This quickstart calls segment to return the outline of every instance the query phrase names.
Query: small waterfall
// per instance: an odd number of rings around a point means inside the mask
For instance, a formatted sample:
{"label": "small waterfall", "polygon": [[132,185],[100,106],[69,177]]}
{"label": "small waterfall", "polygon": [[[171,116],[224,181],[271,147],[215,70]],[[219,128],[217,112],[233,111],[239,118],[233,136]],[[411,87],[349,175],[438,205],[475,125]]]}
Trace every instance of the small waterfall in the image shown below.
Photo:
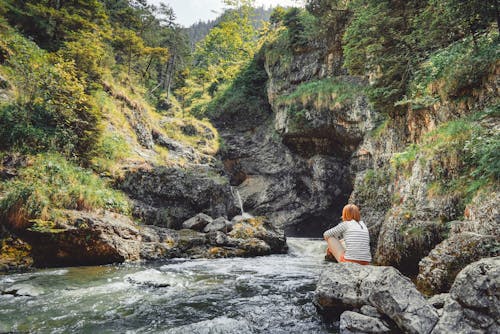
{"label": "small waterfall", "polygon": [[236,198],[238,202],[240,210],[241,210],[241,215],[244,216],[245,216],[245,214],[242,200],[239,192],[235,187],[231,187],[231,192],[234,198]]}

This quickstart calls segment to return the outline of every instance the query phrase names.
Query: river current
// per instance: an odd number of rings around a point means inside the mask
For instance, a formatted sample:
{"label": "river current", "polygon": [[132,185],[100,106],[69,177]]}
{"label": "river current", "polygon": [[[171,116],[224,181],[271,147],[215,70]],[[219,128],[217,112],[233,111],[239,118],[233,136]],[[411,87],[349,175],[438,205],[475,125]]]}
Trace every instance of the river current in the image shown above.
{"label": "river current", "polygon": [[0,276],[0,291],[8,291],[15,287],[27,292],[28,296],[0,295],[0,332],[73,333],[236,333],[328,333],[333,331],[323,325],[312,303],[312,295],[322,267],[328,265],[323,262],[325,245],[324,241],[307,239],[288,238],[289,254],[252,258],[209,259],[191,260],[176,259],[167,262],[144,264],[131,264],[42,270],[26,273]]}

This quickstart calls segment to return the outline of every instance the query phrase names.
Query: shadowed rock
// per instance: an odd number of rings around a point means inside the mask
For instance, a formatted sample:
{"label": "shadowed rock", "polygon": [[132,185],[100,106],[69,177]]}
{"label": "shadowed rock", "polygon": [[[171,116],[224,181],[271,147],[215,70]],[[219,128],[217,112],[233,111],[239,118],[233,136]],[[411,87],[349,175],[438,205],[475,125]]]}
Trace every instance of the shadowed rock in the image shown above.
{"label": "shadowed rock", "polygon": [[409,333],[430,333],[438,320],[437,312],[416,289],[412,282],[393,267],[385,267],[363,266],[348,263],[344,264],[333,265],[323,271],[317,286],[314,297],[314,303],[322,314],[332,318],[337,318],[343,311],[358,309],[365,305],[374,306],[379,312],[392,320],[400,330]]}

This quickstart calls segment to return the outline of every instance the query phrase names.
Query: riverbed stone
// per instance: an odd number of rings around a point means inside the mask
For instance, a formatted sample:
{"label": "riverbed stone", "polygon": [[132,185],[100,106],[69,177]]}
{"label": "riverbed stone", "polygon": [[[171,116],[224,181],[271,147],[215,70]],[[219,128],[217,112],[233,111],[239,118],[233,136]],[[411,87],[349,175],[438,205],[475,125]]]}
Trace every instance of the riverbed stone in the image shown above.
{"label": "riverbed stone", "polygon": [[390,333],[391,331],[380,319],[362,314],[350,311],[346,311],[341,314],[340,319],[340,334],[352,334],[375,333]]}
{"label": "riverbed stone", "polygon": [[450,291],[450,298],[447,299],[443,309],[443,313],[432,334],[456,333],[460,334],[473,333],[500,333],[500,257],[486,258],[469,265],[458,274],[454,283]]}
{"label": "riverbed stone", "polygon": [[342,312],[357,309],[365,305],[374,306],[378,311],[392,320],[400,330],[409,333],[430,333],[439,318],[437,312],[416,289],[412,282],[393,267],[361,266],[357,264],[345,263],[332,265],[323,271],[314,294],[314,303],[317,307],[319,312],[332,318],[338,317]]}

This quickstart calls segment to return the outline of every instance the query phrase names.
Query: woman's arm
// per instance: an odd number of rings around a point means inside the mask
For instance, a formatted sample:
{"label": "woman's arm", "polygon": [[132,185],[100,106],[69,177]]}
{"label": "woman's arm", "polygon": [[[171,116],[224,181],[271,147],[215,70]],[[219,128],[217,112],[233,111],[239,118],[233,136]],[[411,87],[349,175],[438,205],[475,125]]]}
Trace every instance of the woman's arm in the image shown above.
{"label": "woman's arm", "polygon": [[325,240],[328,240],[328,238],[333,237],[340,240],[343,234],[347,229],[347,224],[346,222],[342,222],[336,226],[324,232],[323,237],[324,235]]}

